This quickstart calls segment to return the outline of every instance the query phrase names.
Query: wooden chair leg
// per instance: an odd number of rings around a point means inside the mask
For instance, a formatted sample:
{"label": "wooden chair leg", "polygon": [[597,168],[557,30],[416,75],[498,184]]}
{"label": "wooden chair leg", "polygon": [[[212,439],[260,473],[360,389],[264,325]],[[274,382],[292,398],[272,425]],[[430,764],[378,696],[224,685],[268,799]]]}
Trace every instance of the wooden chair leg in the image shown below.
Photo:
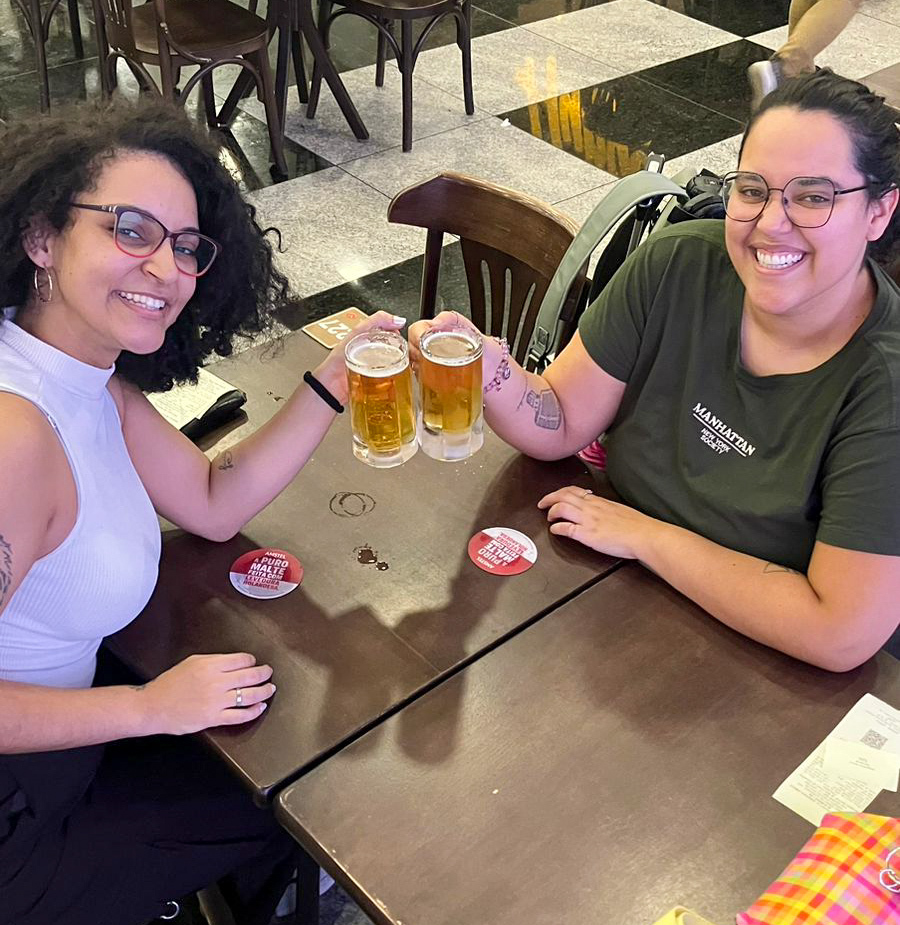
{"label": "wooden chair leg", "polygon": [[252,91],[254,84],[254,79],[251,73],[243,67],[218,115],[217,122],[219,126],[229,126],[232,121],[239,102]]}
{"label": "wooden chair leg", "polygon": [[[292,38],[291,23],[285,19],[279,26],[278,31],[276,66],[276,71],[274,83],[274,97],[278,114],[278,122],[283,125],[286,116],[288,69],[288,62],[291,50]],[[271,0],[271,2],[279,2],[279,0]]]}
{"label": "wooden chair leg", "polygon": [[463,6],[462,16],[457,19],[457,42],[462,54],[462,68],[465,110],[468,115],[474,115],[474,101],[472,75],[471,37],[471,25],[472,15],[471,0],[466,0]]}
{"label": "wooden chair leg", "polygon": [[26,15],[27,24],[33,41],[39,83],[40,105],[41,112],[48,112],[50,107],[49,84],[45,45],[43,39],[42,15],[40,0],[27,0],[27,6],[22,10]]}
{"label": "wooden chair leg", "polygon": [[[383,32],[379,29],[377,37],[377,51],[376,62],[375,83],[376,87],[383,87],[384,81],[385,64],[387,51],[387,39]],[[382,19],[380,22],[383,27],[387,28],[387,21]]]}
{"label": "wooden chair leg", "polygon": [[299,102],[302,106],[309,102],[309,93],[307,83],[306,70],[304,58],[302,34],[296,30],[292,32],[292,53],[295,76]]}
{"label": "wooden chair leg", "polygon": [[213,76],[211,72],[201,78],[202,95],[207,124],[210,129],[214,129],[218,128],[213,80]]}
{"label": "wooden chair leg", "polygon": [[412,147],[412,125],[413,111],[412,88],[413,66],[413,45],[412,20],[403,19],[401,23],[401,51],[402,57],[401,66],[402,88],[402,150],[407,153]]}
{"label": "wooden chair leg", "polygon": [[257,68],[260,82],[259,89],[266,115],[266,120],[275,167],[281,178],[287,178],[288,172],[283,149],[283,124],[280,120],[276,98],[276,90],[269,65],[267,49],[263,49],[252,56],[251,61]]}
{"label": "wooden chair leg", "polygon": [[[314,56],[307,108],[307,118],[314,118],[319,101],[322,79],[322,71]],[[318,30],[326,51],[329,47],[329,33],[328,20],[331,14],[333,6],[330,0],[319,0],[318,25]]]}
{"label": "wooden chair leg", "polygon": [[102,8],[99,0],[92,0],[92,5],[96,31],[96,38],[98,61],[100,76],[101,94],[104,99],[108,99],[112,89],[108,73],[107,61],[109,53]]}
{"label": "wooden chair leg", "polygon": [[83,59],[85,56],[79,13],[78,0],[67,0],[69,22],[72,39],[74,53],[77,58]]}

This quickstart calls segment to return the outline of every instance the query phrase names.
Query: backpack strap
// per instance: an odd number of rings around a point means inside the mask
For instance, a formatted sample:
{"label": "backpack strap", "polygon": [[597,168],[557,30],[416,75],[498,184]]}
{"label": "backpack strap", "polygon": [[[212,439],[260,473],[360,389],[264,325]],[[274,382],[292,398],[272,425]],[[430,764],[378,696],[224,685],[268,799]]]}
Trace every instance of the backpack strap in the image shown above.
{"label": "backpack strap", "polygon": [[526,369],[542,369],[555,347],[559,317],[567,295],[579,271],[599,243],[619,221],[633,209],[647,200],[667,196],[685,199],[688,193],[680,186],[661,174],[644,170],[619,180],[591,214],[566,251],[548,287],[540,306],[525,362]]}

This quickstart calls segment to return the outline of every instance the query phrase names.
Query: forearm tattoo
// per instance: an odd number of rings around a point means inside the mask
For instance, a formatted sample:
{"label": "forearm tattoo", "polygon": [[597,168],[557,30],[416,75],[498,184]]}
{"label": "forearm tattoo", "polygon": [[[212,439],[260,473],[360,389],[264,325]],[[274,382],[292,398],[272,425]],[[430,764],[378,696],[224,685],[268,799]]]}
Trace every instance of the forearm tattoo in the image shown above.
{"label": "forearm tattoo", "polygon": [[802,573],[788,567],[776,564],[776,563],[769,562],[765,564],[763,571],[765,573],[775,573],[798,574]]}
{"label": "forearm tattoo", "polygon": [[217,468],[222,471],[234,468],[233,457],[231,451],[226,450],[222,455],[219,461]]}
{"label": "forearm tattoo", "polygon": [[529,390],[525,397],[526,403],[534,409],[534,421],[537,426],[545,429],[556,430],[561,426],[561,410],[557,399],[552,389],[544,389],[539,393],[534,390]]}
{"label": "forearm tattoo", "polygon": [[0,606],[3,606],[12,585],[12,553],[11,546],[0,534]]}

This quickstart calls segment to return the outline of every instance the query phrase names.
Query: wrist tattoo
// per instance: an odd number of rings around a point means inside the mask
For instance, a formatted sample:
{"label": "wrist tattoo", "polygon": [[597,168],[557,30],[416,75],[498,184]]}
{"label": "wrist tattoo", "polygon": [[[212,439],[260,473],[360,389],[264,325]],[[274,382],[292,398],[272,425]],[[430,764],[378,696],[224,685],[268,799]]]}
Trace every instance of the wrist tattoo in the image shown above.
{"label": "wrist tattoo", "polygon": [[797,574],[801,574],[801,572],[785,566],[770,562],[767,562],[763,569],[763,573],[776,573]]}
{"label": "wrist tattoo", "polygon": [[0,534],[0,606],[4,605],[8,592],[12,585],[12,551],[11,546]]}
{"label": "wrist tattoo", "polygon": [[223,471],[234,468],[233,457],[231,451],[226,450],[222,455],[218,464],[218,469]]}
{"label": "wrist tattoo", "polygon": [[561,426],[561,411],[557,398],[550,388],[542,390],[539,394],[536,390],[529,390],[525,396],[525,402],[535,410],[534,421],[537,426],[545,429],[556,430]]}

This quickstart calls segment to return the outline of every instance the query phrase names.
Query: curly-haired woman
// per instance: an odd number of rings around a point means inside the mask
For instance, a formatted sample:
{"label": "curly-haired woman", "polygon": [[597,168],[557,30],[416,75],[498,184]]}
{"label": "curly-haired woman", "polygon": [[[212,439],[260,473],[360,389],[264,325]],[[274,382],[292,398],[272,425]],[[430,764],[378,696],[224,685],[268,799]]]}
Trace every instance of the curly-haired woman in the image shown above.
{"label": "curly-haired woman", "polygon": [[[142,687],[92,687],[99,641],[135,618],[155,587],[160,546],[157,512],[188,531],[216,540],[228,539],[287,485],[311,454],[335,417],[331,405],[304,384],[268,424],[213,462],[156,413],[141,391],[195,378],[200,362],[212,352],[227,356],[235,336],[262,332],[271,311],[288,297],[288,283],[275,267],[270,246],[210,143],[171,107],[142,100],[140,107],[81,108],[6,130],[0,140],[0,305],[8,305],[0,324],[0,614],[0,922],[22,925],[135,925],[167,912],[171,901],[219,879],[241,925],[267,924],[293,865],[293,847],[264,810],[257,809],[224,770],[197,757],[186,741],[167,737],[259,718],[273,692],[272,669],[245,652],[188,658]],[[342,358],[338,350],[313,372],[320,386],[342,400],[347,392]],[[364,324],[397,328],[398,320],[380,312]]]}

